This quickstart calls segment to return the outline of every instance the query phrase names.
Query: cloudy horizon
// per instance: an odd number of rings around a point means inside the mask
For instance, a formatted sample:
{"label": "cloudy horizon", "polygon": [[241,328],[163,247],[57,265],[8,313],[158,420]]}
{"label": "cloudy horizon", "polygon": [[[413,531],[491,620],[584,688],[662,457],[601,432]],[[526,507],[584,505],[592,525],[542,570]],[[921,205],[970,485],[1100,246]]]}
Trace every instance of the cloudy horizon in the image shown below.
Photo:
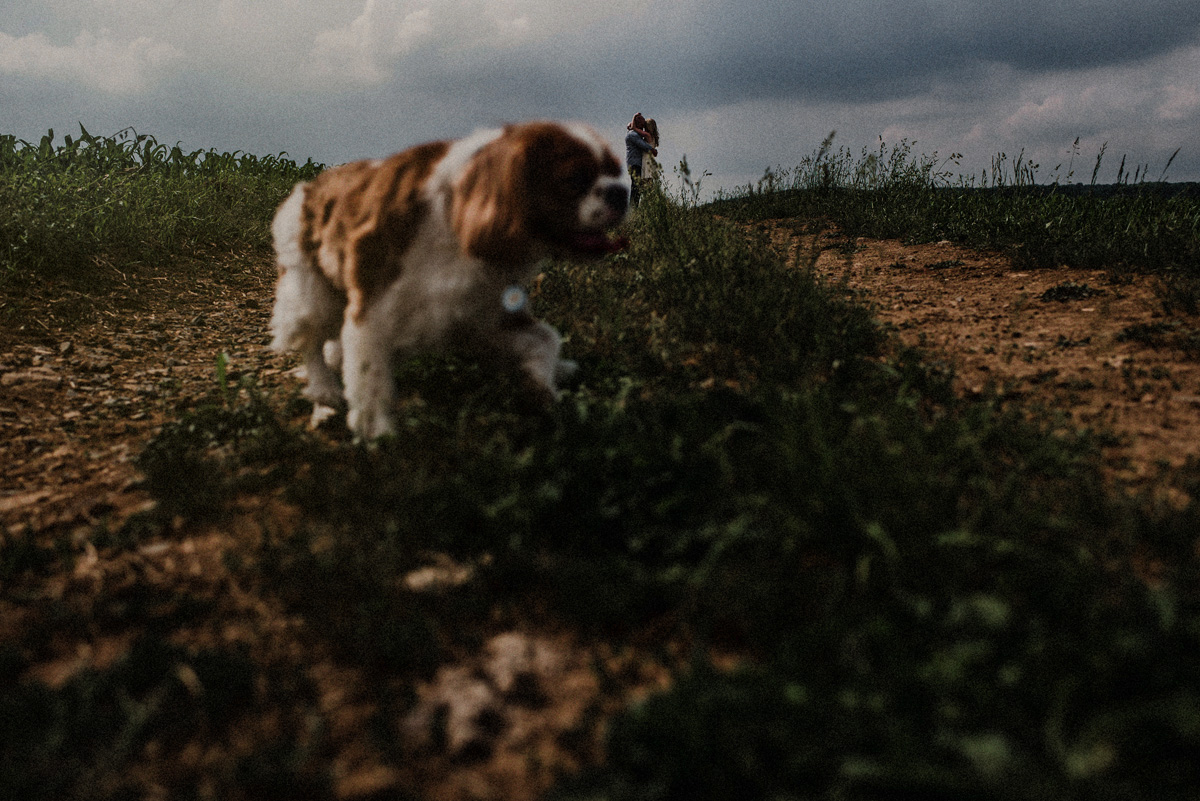
{"label": "cloudy horizon", "polygon": [[46,0],[5,9],[0,21],[0,133],[36,142],[50,127],[60,137],[83,126],[108,136],[128,127],[186,148],[277,154],[329,163],[385,154],[423,140],[464,135],[476,127],[535,117],[585,119],[618,144],[635,110],[657,119],[663,135],[662,159],[669,168],[685,157],[708,191],[753,183],[767,168],[791,168],[836,130],[835,146],[857,151],[905,142],[927,156],[963,154],[946,169],[977,176],[999,152],[1039,163],[1039,178],[1087,181],[1102,147],[1106,155],[1098,180],[1113,181],[1121,157],[1156,180],[1177,150],[1167,180],[1200,181],[1200,7],[1192,0],[1150,0],[1136,7],[1110,0],[996,1],[904,0],[861,8],[819,0],[612,0],[603,4],[563,0]]}

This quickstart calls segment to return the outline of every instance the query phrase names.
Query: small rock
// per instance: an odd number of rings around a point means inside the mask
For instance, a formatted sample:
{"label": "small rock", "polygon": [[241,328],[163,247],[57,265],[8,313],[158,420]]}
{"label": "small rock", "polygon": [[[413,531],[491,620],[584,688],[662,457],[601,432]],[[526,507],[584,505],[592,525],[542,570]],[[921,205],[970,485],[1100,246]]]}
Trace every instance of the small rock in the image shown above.
{"label": "small rock", "polygon": [[5,373],[0,379],[0,386],[10,386],[20,383],[38,382],[56,385],[62,385],[62,376],[47,368],[41,367],[35,367],[26,371]]}

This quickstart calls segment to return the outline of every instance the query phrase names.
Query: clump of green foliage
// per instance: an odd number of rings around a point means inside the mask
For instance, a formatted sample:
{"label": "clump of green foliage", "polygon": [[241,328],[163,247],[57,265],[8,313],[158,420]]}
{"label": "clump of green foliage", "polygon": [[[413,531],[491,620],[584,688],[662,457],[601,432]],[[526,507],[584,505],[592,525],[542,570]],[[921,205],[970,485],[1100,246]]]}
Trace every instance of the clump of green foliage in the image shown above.
{"label": "clump of green foliage", "polygon": [[1117,336],[1117,341],[1131,341],[1154,347],[1173,348],[1183,352],[1193,358],[1200,358],[1200,330],[1193,325],[1187,325],[1179,320],[1168,320],[1134,324],[1123,329]]}
{"label": "clump of green foliage", "polygon": [[99,264],[118,265],[123,272],[141,263],[159,264],[181,256],[242,251],[269,246],[268,224],[272,210],[295,182],[314,176],[322,167],[310,161],[299,165],[285,155],[260,157],[239,152],[185,151],[128,128],[111,137],[91,135],[82,125],[77,139],[68,135],[56,146],[53,129],[36,144],[0,134],[0,222],[0,287],[25,275],[87,283],[95,280]]}
{"label": "clump of green foliage", "polygon": [[[1188,753],[1200,743],[1196,704],[1200,674],[1188,655],[1200,642],[1195,553],[1196,508],[1162,509],[1105,490],[1090,439],[991,403],[954,399],[946,377],[911,353],[885,357],[885,342],[871,320],[800,264],[789,264],[703,211],[650,190],[632,224],[633,248],[599,264],[550,265],[534,302],[565,332],[586,376],[546,417],[530,419],[510,408],[503,389],[466,362],[427,359],[404,365],[398,381],[410,394],[402,435],[371,448],[321,442],[297,431],[293,467],[274,477],[305,514],[302,530],[267,549],[254,570],[346,658],[395,675],[426,675],[448,652],[471,644],[487,620],[565,625],[617,639],[664,619],[692,652],[672,687],[612,722],[607,765],[557,791],[564,798],[889,798],[901,794],[944,798],[1185,797],[1200,777]],[[473,581],[432,598],[397,587],[396,577],[425,564],[432,551],[478,567]],[[248,437],[219,436],[227,450],[200,449],[231,475],[258,482],[278,460]],[[1129,560],[1150,554],[1174,566],[1170,583],[1148,587]],[[193,416],[164,432],[155,448],[197,449]],[[740,668],[716,669],[712,654],[738,653]]]}

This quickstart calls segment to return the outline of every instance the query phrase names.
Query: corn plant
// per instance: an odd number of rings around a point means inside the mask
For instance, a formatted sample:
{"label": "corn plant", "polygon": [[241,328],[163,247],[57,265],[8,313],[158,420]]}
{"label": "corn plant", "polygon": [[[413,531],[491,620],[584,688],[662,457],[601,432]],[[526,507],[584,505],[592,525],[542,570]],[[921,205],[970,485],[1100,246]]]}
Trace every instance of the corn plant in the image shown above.
{"label": "corn plant", "polygon": [[271,211],[295,182],[313,177],[322,167],[310,160],[301,165],[281,155],[260,157],[239,152],[186,151],[178,144],[170,146],[128,128],[110,137],[95,136],[81,125],[79,137],[66,136],[59,146],[51,129],[36,145],[10,135],[0,136],[0,207],[7,209],[0,221],[0,284],[39,275],[86,283],[97,276],[97,264],[121,262],[123,267],[215,252],[269,247],[267,223]]}

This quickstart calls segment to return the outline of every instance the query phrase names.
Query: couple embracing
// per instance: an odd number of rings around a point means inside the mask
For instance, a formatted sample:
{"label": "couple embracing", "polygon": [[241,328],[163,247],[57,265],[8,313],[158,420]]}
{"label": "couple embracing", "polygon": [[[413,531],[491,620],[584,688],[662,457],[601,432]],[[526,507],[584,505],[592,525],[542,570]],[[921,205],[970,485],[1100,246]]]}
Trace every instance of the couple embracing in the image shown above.
{"label": "couple embracing", "polygon": [[656,179],[660,168],[655,158],[658,153],[657,149],[659,142],[658,128],[655,119],[647,120],[641,113],[637,113],[627,128],[626,142],[628,170],[632,180],[630,203],[635,206],[639,200],[641,182]]}

